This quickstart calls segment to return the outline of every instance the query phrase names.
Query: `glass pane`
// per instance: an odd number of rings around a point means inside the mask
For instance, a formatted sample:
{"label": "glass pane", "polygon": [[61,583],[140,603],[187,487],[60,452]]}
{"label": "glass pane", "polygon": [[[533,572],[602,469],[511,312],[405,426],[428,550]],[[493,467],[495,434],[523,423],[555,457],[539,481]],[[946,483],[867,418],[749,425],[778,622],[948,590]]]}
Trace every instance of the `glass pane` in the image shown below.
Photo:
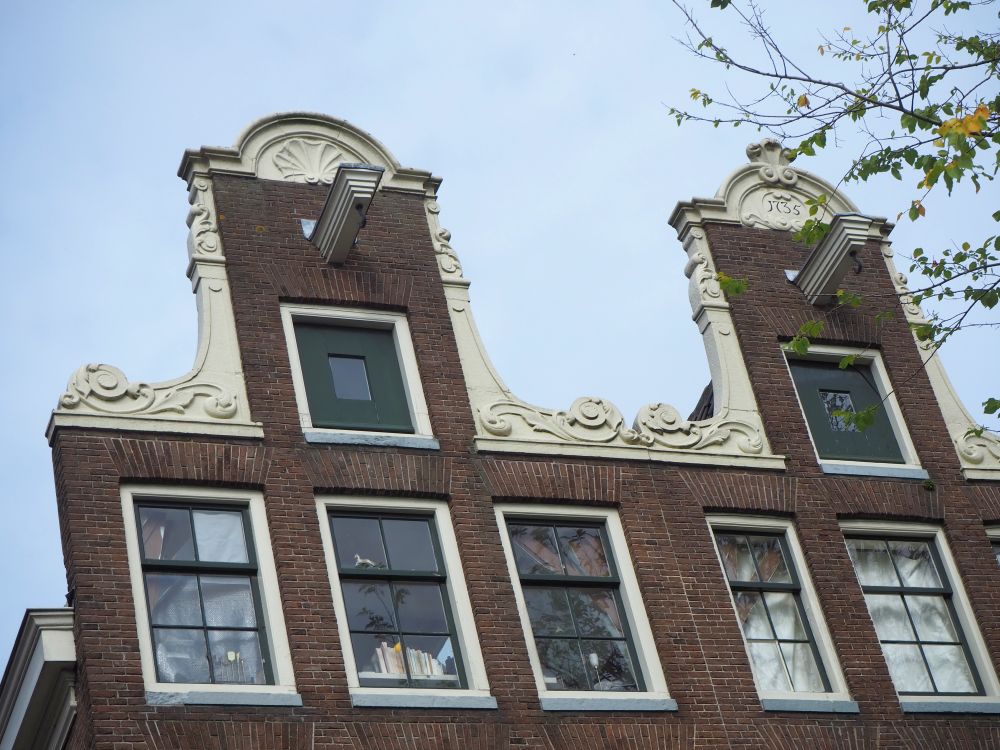
{"label": "glass pane", "polygon": [[790,674],[794,690],[801,692],[822,692],[826,690],[810,644],[806,643],[781,643],[780,647],[788,673]]}
{"label": "glass pane", "polygon": [[353,651],[361,685],[406,685],[406,674],[403,660],[401,643],[393,636],[351,633]]}
{"label": "glass pane", "polygon": [[257,631],[209,631],[208,637],[213,669],[216,683],[261,684],[266,683]]}
{"label": "glass pane", "polygon": [[638,689],[630,658],[624,641],[609,641],[605,640],[593,641],[583,640],[581,644],[589,677],[593,690],[612,691],[634,691]]}
{"label": "glass pane", "polygon": [[951,615],[942,596],[911,596],[907,595],[905,599],[919,638],[926,641],[945,641],[958,642],[959,638],[953,624]]}
{"label": "glass pane", "polygon": [[926,542],[912,541],[889,541],[888,545],[904,586],[913,587],[941,587],[941,582],[934,565],[929,547]]}
{"label": "glass pane", "polygon": [[900,585],[891,561],[884,541],[875,539],[847,539],[846,544],[859,581],[862,586],[868,585],[883,586],[896,586]]}
{"label": "glass pane", "polygon": [[914,692],[933,692],[933,686],[928,675],[918,646],[905,644],[883,644],[883,650],[892,679],[896,689],[899,693]]}
{"label": "glass pane", "polygon": [[199,601],[197,580],[194,575],[154,574],[148,572],[145,576],[152,625],[198,626],[202,625],[202,615]]}
{"label": "glass pane", "polygon": [[193,517],[199,560],[203,561],[233,563],[248,563],[248,558],[241,511],[216,511],[194,510]]}
{"label": "glass pane", "polygon": [[530,620],[533,634],[537,636],[576,636],[566,592],[563,588],[542,588],[531,586],[523,589],[524,597]]}
{"label": "glass pane", "polygon": [[521,524],[510,524],[509,531],[518,572],[522,574],[564,574],[559,555],[553,527]]}
{"label": "glass pane", "polygon": [[445,633],[449,630],[441,592],[441,585],[432,583],[404,583],[396,581],[392,584],[399,620],[400,629],[404,632],[427,633]]}
{"label": "glass pane", "polygon": [[154,628],[154,655],[160,682],[176,683],[207,683],[211,681],[205,643],[204,632],[200,630],[177,630]]}
{"label": "glass pane", "polygon": [[580,636],[615,637],[620,638],[624,636],[619,610],[613,590],[603,589],[578,589],[568,592],[577,628]]}
{"label": "glass pane", "polygon": [[866,594],[865,599],[878,636],[880,640],[893,640],[912,641],[916,640],[908,617],[901,596],[893,594]]}
{"label": "glass pane", "polygon": [[807,636],[799,615],[798,605],[795,596],[789,593],[766,592],[764,597],[776,635],[779,639],[798,640],[805,640]]}
{"label": "glass pane", "polygon": [[333,381],[334,395],[339,399],[371,401],[371,396],[366,367],[364,358],[332,355],[328,359]]}
{"label": "glass pane", "polygon": [[857,432],[858,428],[854,423],[848,424],[844,416],[835,412],[846,412],[852,414],[856,412],[849,392],[833,391],[819,389],[818,393],[828,417],[831,430],[837,432]]}
{"label": "glass pane", "polygon": [[610,570],[600,530],[595,528],[565,527],[556,527],[562,556],[567,575],[592,576],[610,576]]}
{"label": "glass pane", "polygon": [[760,595],[755,592],[734,592],[734,598],[739,620],[746,638],[754,638],[773,639],[774,635],[768,620]]}
{"label": "glass pane", "polygon": [[997,560],[998,564],[1000,564],[1000,543],[993,543],[993,550]]}
{"label": "glass pane", "polygon": [[586,675],[578,641],[574,639],[552,639],[536,638],[536,645],[542,669],[545,686],[547,690],[589,690],[590,686]]}
{"label": "glass pane", "polygon": [[978,693],[973,675],[963,650],[960,646],[928,645],[923,649],[938,691],[948,693]]}
{"label": "glass pane", "polygon": [[385,581],[341,581],[349,628],[353,630],[370,631],[396,631],[396,626],[389,584]]}
{"label": "glass pane", "polygon": [[143,552],[145,559],[156,560],[179,560],[194,561],[194,552],[189,511],[184,509],[150,508],[141,507],[139,511]]}
{"label": "glass pane", "polygon": [[723,564],[728,578],[732,581],[757,581],[758,577],[754,565],[750,549],[746,539],[743,535],[724,534],[717,534],[716,538]]}
{"label": "glass pane", "polygon": [[217,576],[201,576],[201,584],[206,624],[215,627],[257,627],[251,581],[249,577]]}
{"label": "glass pane", "polygon": [[419,571],[439,571],[432,541],[429,521],[425,519],[386,519],[382,521],[385,540],[388,550],[390,568],[394,570]]}
{"label": "glass pane", "polygon": [[387,560],[384,550],[378,520],[374,518],[344,517],[331,516],[331,526],[333,531],[339,566],[343,569],[385,569]]}
{"label": "glass pane", "polygon": [[776,642],[748,642],[748,648],[751,657],[755,681],[761,691],[788,691],[792,689]]}
{"label": "glass pane", "polygon": [[409,635],[404,637],[407,663],[413,683],[418,686],[424,683],[429,687],[460,687],[456,660],[450,638],[445,636],[419,636]]}
{"label": "glass pane", "polygon": [[748,541],[753,551],[761,579],[766,582],[777,582],[790,583],[792,579],[785,561],[779,537],[749,536]]}

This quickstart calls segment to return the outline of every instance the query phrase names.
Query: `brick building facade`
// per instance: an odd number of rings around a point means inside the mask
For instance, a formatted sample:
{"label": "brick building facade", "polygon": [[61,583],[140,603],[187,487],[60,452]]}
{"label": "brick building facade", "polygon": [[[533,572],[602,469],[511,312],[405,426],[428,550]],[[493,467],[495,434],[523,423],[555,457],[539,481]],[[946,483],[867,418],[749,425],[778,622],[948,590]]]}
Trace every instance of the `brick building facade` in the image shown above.
{"label": "brick building facade", "polygon": [[[666,404],[650,404],[629,424],[609,401],[582,397],[565,410],[532,407],[510,392],[488,362],[471,318],[467,280],[438,220],[437,177],[400,166],[381,144],[346,122],[294,113],[251,124],[232,149],[188,151],[180,168],[191,195],[189,273],[200,305],[200,346],[193,372],[169,383],[139,384],[107,364],[81,366],[60,399],[49,429],[72,608],[28,612],[0,691],[0,748],[187,748],[800,748],[1000,748],[1000,572],[994,538],[1000,541],[1000,438],[975,434],[937,359],[910,332],[920,315],[893,264],[886,221],[866,217],[833,187],[791,165],[775,142],[755,144],[715,197],[679,204],[670,219],[687,251],[694,318],[705,339],[713,383],[689,420]],[[826,193],[833,229],[812,251],[791,238],[807,214],[805,200]],[[825,321],[804,358],[783,348],[807,320]],[[751,292],[727,300],[718,283],[718,272],[747,280]],[[863,412],[867,397],[877,402],[874,428],[859,431],[846,414]],[[862,295],[860,306],[834,304],[840,286]]]}

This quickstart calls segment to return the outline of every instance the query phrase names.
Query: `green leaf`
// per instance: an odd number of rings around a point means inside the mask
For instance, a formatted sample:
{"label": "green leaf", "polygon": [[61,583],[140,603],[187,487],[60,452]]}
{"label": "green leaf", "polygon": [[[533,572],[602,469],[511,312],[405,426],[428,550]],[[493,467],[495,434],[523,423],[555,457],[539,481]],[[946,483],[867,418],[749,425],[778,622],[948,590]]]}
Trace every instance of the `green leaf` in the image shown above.
{"label": "green leaf", "polygon": [[748,283],[746,279],[741,279],[733,278],[721,272],[717,272],[716,278],[724,294],[728,297],[736,297],[745,293],[748,287]]}
{"label": "green leaf", "polygon": [[846,369],[849,367],[853,366],[857,358],[858,354],[850,354],[842,357],[838,363],[838,369]]}
{"label": "green leaf", "polygon": [[991,397],[982,403],[985,414],[996,414],[1000,408],[1000,399]]}

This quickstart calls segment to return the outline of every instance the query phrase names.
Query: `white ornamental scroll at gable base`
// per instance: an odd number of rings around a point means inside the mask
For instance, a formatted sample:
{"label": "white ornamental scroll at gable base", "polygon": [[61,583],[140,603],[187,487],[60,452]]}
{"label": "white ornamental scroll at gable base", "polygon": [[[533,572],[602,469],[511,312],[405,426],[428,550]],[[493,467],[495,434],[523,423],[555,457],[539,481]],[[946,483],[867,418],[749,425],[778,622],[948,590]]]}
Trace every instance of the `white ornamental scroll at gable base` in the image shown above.
{"label": "white ornamental scroll at gable base", "polygon": [[197,298],[199,314],[199,348],[192,371],[182,377],[161,383],[130,382],[120,369],[111,365],[94,363],[81,366],[72,376],[53,413],[48,432],[51,440],[56,427],[67,426],[258,437],[262,434],[260,425],[251,421],[242,373],[221,240],[216,220],[211,180],[205,175],[192,178],[189,192],[190,208],[187,221],[189,227],[188,248],[191,263],[189,271]]}

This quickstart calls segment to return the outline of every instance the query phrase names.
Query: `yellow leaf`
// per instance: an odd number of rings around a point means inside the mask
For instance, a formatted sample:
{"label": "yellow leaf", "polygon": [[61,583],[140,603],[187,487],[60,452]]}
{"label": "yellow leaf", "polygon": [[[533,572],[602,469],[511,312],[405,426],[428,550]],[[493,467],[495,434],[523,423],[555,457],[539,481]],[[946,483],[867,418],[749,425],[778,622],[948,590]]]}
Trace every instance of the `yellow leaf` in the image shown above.
{"label": "yellow leaf", "polygon": [[823,45],[819,45],[818,47],[818,51],[821,56],[825,55],[825,50]]}
{"label": "yellow leaf", "polygon": [[809,100],[806,94],[801,94],[796,102],[796,106],[800,108],[809,108],[810,104]]}

